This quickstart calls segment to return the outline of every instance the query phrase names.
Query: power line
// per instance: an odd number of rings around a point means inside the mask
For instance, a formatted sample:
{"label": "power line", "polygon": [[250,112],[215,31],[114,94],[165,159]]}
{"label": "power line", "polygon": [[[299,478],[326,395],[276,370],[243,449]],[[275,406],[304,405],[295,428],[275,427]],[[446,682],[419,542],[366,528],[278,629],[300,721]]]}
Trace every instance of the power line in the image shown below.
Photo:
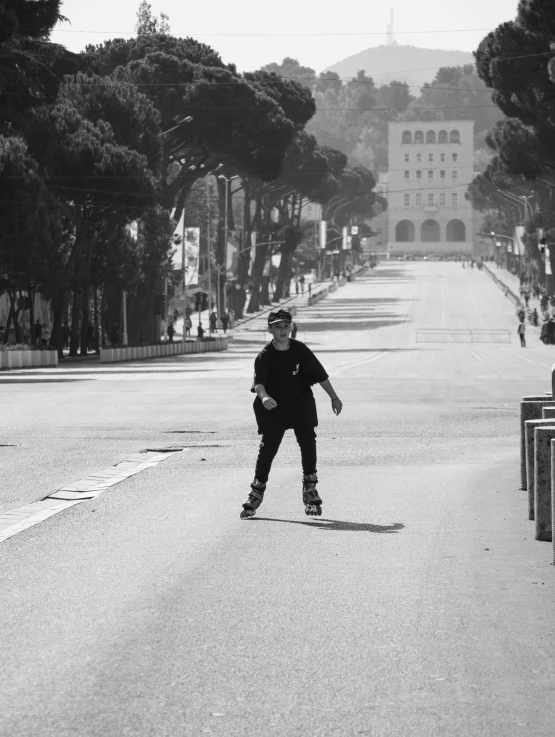
{"label": "power line", "polygon": [[[173,32],[168,36],[181,37],[250,37],[254,38],[263,37],[316,37],[343,36],[350,37],[373,36],[383,36],[384,32],[285,32],[281,33],[269,32],[247,33],[243,32],[207,33],[186,32],[188,33]],[[446,29],[395,31],[395,35],[406,35],[451,33],[492,31],[491,28],[469,28],[464,29]],[[50,33],[58,33],[109,34],[128,35],[134,37],[138,36],[136,31],[97,30],[79,29],[60,29],[54,28]],[[20,28],[21,31],[28,31],[36,29]]]}

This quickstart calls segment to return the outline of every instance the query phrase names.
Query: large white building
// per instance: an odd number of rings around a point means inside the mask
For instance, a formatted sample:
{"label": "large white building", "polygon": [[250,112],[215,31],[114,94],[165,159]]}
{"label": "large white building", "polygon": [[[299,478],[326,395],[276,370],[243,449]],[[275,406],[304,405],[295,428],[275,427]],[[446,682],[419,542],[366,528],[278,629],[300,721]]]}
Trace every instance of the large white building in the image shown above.
{"label": "large white building", "polygon": [[389,122],[388,223],[388,249],[391,254],[472,254],[476,228],[474,224],[475,214],[470,202],[465,199],[465,192],[474,175],[473,121],[456,120],[435,122]]}

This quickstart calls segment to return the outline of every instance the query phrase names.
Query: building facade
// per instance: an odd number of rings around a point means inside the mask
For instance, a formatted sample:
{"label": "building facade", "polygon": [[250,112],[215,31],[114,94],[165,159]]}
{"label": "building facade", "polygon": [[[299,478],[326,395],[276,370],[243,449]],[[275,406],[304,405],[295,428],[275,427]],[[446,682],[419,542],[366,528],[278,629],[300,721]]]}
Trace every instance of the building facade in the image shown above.
{"label": "building facade", "polygon": [[470,202],[465,199],[466,190],[474,175],[473,121],[389,122],[388,223],[388,251],[392,254],[440,254],[445,255],[472,254],[476,229],[474,225],[475,214]]}

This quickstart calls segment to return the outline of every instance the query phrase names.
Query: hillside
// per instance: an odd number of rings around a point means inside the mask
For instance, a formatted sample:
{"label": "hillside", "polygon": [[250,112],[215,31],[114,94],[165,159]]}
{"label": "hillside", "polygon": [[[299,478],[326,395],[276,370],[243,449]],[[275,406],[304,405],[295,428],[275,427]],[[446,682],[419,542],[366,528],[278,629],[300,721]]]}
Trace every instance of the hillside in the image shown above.
{"label": "hillside", "polygon": [[[377,85],[389,83],[394,80],[403,81],[416,88],[421,87],[424,83],[432,81],[438,69],[447,66],[459,66],[473,63],[474,59],[470,52],[440,50],[420,48],[408,45],[383,45],[365,50],[327,67],[325,71],[334,71],[342,78],[350,78],[356,76],[357,72],[363,69],[369,77],[373,77]],[[412,89],[411,94],[417,94],[417,89]]]}

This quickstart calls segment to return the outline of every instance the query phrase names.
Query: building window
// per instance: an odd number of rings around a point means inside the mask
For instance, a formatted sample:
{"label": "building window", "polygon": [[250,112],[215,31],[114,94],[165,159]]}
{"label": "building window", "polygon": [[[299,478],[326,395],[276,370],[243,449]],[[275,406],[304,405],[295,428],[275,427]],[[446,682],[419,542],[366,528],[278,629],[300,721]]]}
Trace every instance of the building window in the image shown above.
{"label": "building window", "polygon": [[404,160],[405,162],[409,162],[410,157],[409,154],[405,154],[404,156]]}
{"label": "building window", "polygon": [[434,194],[432,193],[428,193],[427,196],[427,205],[430,206],[434,206]]}
{"label": "building window", "polygon": [[446,176],[446,171],[444,170],[440,170],[440,178],[441,180],[445,180]]}
{"label": "building window", "polygon": [[446,205],[446,193],[442,192],[439,196],[440,197],[440,201],[439,203],[441,207],[445,207]]}
{"label": "building window", "polygon": [[448,141],[448,135],[446,130],[440,130],[438,134],[438,143],[447,143]]}
{"label": "building window", "polygon": [[422,156],[419,152],[417,155],[417,161],[419,164],[422,160]]}
{"label": "building window", "polygon": [[403,220],[397,223],[395,237],[396,235],[396,242],[413,242],[415,239],[415,230],[414,225],[411,221],[407,220]]}
{"label": "building window", "polygon": [[426,143],[429,144],[435,144],[436,140],[436,136],[435,132],[430,130],[431,131],[427,131],[426,136]]}
{"label": "building window", "polygon": [[415,194],[416,200],[416,206],[421,207],[422,205],[422,194],[423,193],[419,192]]}
{"label": "building window", "polygon": [[458,207],[458,193],[452,193],[451,196],[451,204],[454,208]]}
{"label": "building window", "polygon": [[446,158],[446,157],[445,153],[441,153],[440,156],[440,158],[441,162],[445,162]]}
{"label": "building window", "polygon": [[457,162],[458,160],[458,155],[457,153],[453,153],[452,156],[452,160],[453,162]]}
{"label": "building window", "polygon": [[460,134],[458,130],[452,130],[450,134],[450,143],[460,143]]}
{"label": "building window", "polygon": [[427,220],[422,223],[421,228],[421,242],[438,242],[440,239],[440,227],[438,222],[434,220]]}
{"label": "building window", "polygon": [[431,152],[428,156],[428,160],[429,162],[433,162],[434,158],[434,154],[432,153]]}
{"label": "building window", "polygon": [[405,193],[404,196],[404,207],[410,207],[410,195],[409,193]]}
{"label": "building window", "polygon": [[428,180],[432,180],[433,178],[433,170],[428,170]]}
{"label": "building window", "polygon": [[466,239],[466,228],[464,223],[461,220],[455,219],[448,222],[446,229],[446,240],[449,242],[464,242]]}
{"label": "building window", "polygon": [[410,172],[407,170],[404,171],[404,176],[405,180],[408,180],[410,177]]}
{"label": "building window", "polygon": [[455,181],[458,179],[458,171],[456,170],[452,170],[452,180]]}
{"label": "building window", "polygon": [[408,144],[412,143],[412,139],[411,132],[409,131],[404,131],[402,135],[402,143],[404,144]]}
{"label": "building window", "polygon": [[422,131],[416,131],[414,135],[414,143],[416,144],[420,143],[420,144],[424,142],[424,136]]}
{"label": "building window", "polygon": [[422,172],[421,170],[417,170],[416,173],[416,177],[417,179],[421,179],[422,177]]}

